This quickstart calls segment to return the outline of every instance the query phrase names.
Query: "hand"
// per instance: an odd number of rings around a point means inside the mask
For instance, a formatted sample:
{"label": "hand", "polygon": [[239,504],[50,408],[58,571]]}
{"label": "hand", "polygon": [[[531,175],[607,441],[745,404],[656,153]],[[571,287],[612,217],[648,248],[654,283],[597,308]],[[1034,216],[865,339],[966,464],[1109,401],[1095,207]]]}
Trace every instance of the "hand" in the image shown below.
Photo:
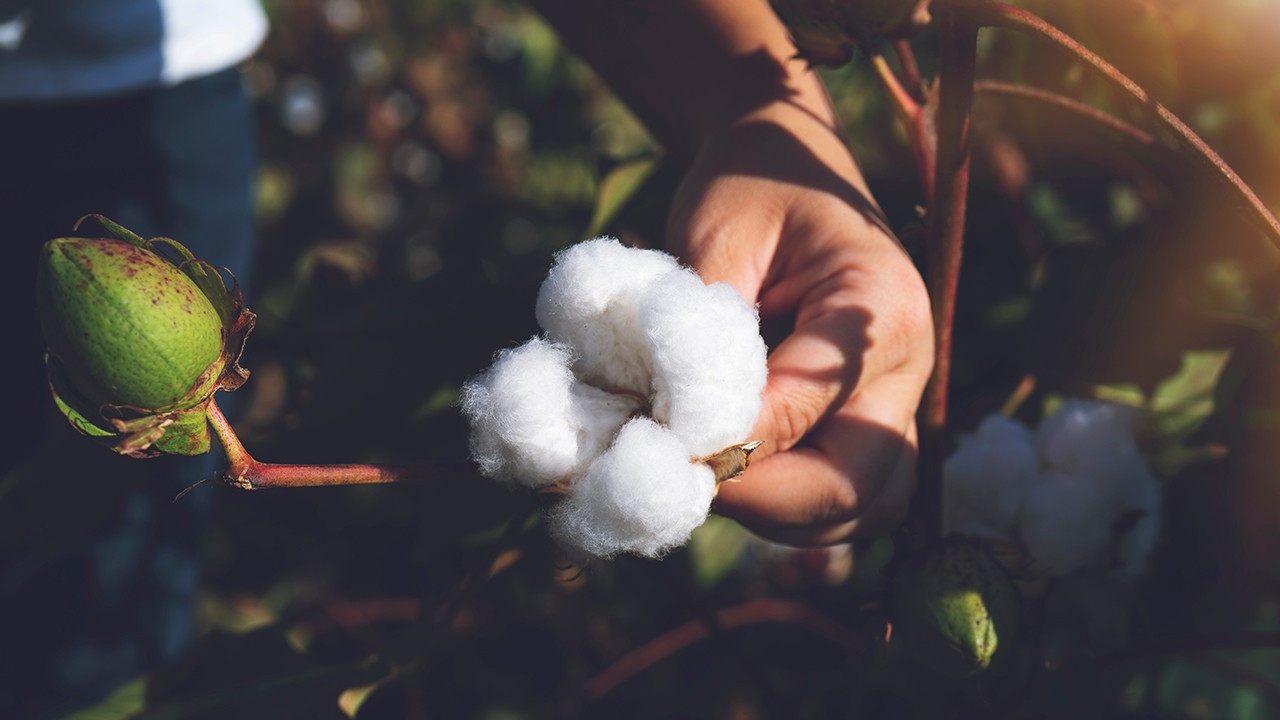
{"label": "hand", "polygon": [[740,482],[722,484],[714,509],[767,537],[797,545],[828,544],[889,530],[903,519],[914,485],[917,440],[914,416],[934,359],[929,301],[918,272],[888,230],[840,136],[827,117],[781,100],[751,113],[701,145],[675,199],[668,229],[669,246],[709,282],[726,281],[759,308],[767,341],[770,327],[782,322],[788,331],[779,344],[772,343],[763,408],[750,439],[765,441]]}

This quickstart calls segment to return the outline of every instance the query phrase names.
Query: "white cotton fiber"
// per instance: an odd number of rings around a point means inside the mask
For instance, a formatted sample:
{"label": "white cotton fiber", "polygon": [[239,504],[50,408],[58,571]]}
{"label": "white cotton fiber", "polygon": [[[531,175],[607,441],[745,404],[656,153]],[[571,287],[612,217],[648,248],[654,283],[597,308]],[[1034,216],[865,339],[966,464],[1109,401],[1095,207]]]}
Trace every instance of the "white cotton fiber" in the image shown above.
{"label": "white cotton fiber", "polygon": [[1076,399],[1067,401],[1041,424],[1037,440],[1043,474],[1040,483],[1032,491],[1019,519],[1020,532],[1037,569],[1052,575],[1064,575],[1087,565],[1111,568],[1132,579],[1144,571],[1158,536],[1159,521],[1160,485],[1150,472],[1134,438],[1139,411],[1129,407],[1103,402]]}
{"label": "white cotton fiber", "polygon": [[944,466],[943,529],[998,542],[1017,541],[1025,553],[1024,561],[1034,573],[1057,578],[1087,567],[1111,569],[1132,580],[1144,572],[1159,536],[1161,486],[1151,474],[1135,440],[1136,409],[1092,400],[1071,399],[1043,421],[1035,435],[1017,422],[997,415],[986,418],[975,435],[961,439],[959,448]]}
{"label": "white cotton fiber", "polygon": [[549,512],[550,531],[569,551],[584,557],[606,558],[625,552],[655,557],[683,543],[706,518],[715,489],[714,471],[695,460],[747,440],[759,412],[766,378],[766,348],[760,337],[756,312],[730,285],[709,285],[664,253],[625,247],[617,241],[603,238],[578,244],[559,255],[538,295],[536,315],[547,336],[498,355],[493,368],[465,385],[461,405],[472,424],[472,451],[484,475],[536,488],[555,483],[565,494]]}
{"label": "white cotton fiber", "polygon": [[656,557],[686,542],[693,530],[705,521],[715,490],[714,473],[704,465],[690,463],[687,450],[675,435],[651,419],[637,418],[628,422],[619,432],[611,448],[591,463],[570,494],[555,507],[549,518],[551,532],[562,545],[585,556],[605,559],[624,552]]}
{"label": "white cotton fiber", "polygon": [[1029,489],[1036,480],[1039,472],[1033,432],[1020,423],[1003,415],[995,414],[985,418],[974,434],[960,438],[959,447],[946,461],[944,466],[942,500],[942,534],[956,533],[1004,543],[1014,542],[1017,516]]}
{"label": "white cotton fiber", "polygon": [[583,380],[606,389],[622,389],[646,396],[650,391],[652,376],[649,352],[637,324],[638,298],[654,279],[679,267],[674,258],[660,251],[629,248],[614,239],[600,238],[577,244],[560,253],[538,295],[535,311],[538,322],[552,339],[572,346],[577,352],[575,369]]}
{"label": "white cotton fiber", "polygon": [[1030,490],[1019,519],[1019,532],[1035,572],[1057,577],[1069,574],[1088,564],[1101,564],[1112,539],[1111,529],[1116,517],[1116,509],[1097,489],[1095,483],[1061,472],[1050,471]]}
{"label": "white cotton fiber", "polygon": [[614,432],[636,408],[635,402],[590,388],[580,388],[570,368],[574,353],[567,347],[536,338],[520,346],[499,353],[491,370],[465,384],[460,405],[472,424],[471,451],[484,476],[537,488],[580,473],[587,463],[609,444]]}
{"label": "white cotton fiber", "polygon": [[1065,472],[1080,475],[1086,474],[1099,465],[1106,466],[1122,455],[1137,453],[1134,435],[1137,411],[1133,408],[1112,403],[1080,399],[1064,400],[1055,412],[1042,422],[1037,437],[1037,448],[1044,465]]}
{"label": "white cotton fiber", "polygon": [[760,336],[756,311],[730,286],[720,283],[708,286],[691,270],[681,270],[661,276],[651,283],[640,299],[639,324],[653,357],[653,417],[671,429],[695,456],[705,456],[744,439],[756,421],[766,380],[766,348]]}

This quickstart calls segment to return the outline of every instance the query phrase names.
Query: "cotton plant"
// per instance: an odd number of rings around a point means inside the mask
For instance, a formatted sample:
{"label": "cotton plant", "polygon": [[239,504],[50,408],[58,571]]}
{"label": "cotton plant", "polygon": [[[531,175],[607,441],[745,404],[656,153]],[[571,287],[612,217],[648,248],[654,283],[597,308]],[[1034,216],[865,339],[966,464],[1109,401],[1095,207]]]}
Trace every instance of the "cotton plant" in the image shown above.
{"label": "cotton plant", "polygon": [[509,485],[562,495],[546,514],[551,533],[571,554],[583,558],[609,558],[624,552],[655,558],[688,541],[693,530],[705,521],[719,481],[740,473],[756,443],[745,442],[758,414],[766,378],[766,347],[759,334],[758,314],[730,285],[705,283],[695,272],[661,251],[626,247],[615,239],[599,238],[567,248],[557,258],[539,292],[534,314],[545,333],[497,354],[493,366],[464,385],[460,406],[472,425],[471,450],[482,474]]}
{"label": "cotton plant", "polygon": [[1130,580],[1144,572],[1158,537],[1161,492],[1136,443],[1137,409],[1093,400],[1071,399],[1043,421],[1036,432],[1002,414],[986,417],[972,435],[961,438],[958,450],[945,462],[943,486],[943,532],[976,537],[998,547],[1014,548],[1019,567],[1041,577],[1062,577],[1087,567],[1108,567]]}

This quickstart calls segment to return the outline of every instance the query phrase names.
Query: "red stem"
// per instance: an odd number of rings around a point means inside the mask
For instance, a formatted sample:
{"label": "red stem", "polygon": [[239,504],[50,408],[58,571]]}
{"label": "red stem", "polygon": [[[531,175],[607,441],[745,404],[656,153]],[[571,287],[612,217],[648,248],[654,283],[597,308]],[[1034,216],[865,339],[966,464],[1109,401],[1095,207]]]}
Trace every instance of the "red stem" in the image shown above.
{"label": "red stem", "polygon": [[[713,615],[722,629],[731,629],[763,622],[788,622],[808,629],[816,634],[853,650],[862,650],[866,642],[850,629],[835,622],[808,606],[795,602],[772,599],[761,599],[716,611]],[[587,695],[595,700],[607,695],[622,683],[682,649],[707,637],[710,631],[702,620],[691,620],[626,653],[611,665],[588,681],[585,688]]]}
{"label": "red stem", "polygon": [[215,401],[210,399],[207,414],[216,435],[223,446],[229,461],[229,467],[223,478],[227,483],[238,488],[251,490],[280,487],[308,487],[342,485],[373,484],[426,480],[425,474],[408,472],[403,469],[389,466],[359,464],[309,465],[262,463],[254,459],[241,442]]}
{"label": "red stem", "polygon": [[925,397],[923,418],[925,431],[940,431],[945,425],[955,303],[961,261],[971,145],[969,136],[976,58],[976,24],[945,11],[939,14],[940,34],[940,91],[937,134],[937,162],[934,197],[929,216],[930,237],[926,270],[935,326],[936,364]]}
{"label": "red stem", "polygon": [[924,86],[915,57],[908,40],[900,39],[893,42],[893,47],[901,65],[908,89],[917,100],[924,100]]}
{"label": "red stem", "polygon": [[895,113],[905,130],[915,159],[926,206],[932,205],[936,164],[936,143],[929,116],[925,109],[901,83],[883,56],[876,52],[869,52],[868,56],[878,79],[889,97]]}
{"label": "red stem", "polygon": [[928,216],[929,237],[926,249],[926,277],[932,308],[935,333],[935,367],[926,388],[921,410],[921,465],[916,506],[922,532],[931,538],[939,531],[941,523],[941,490],[948,391],[956,297],[961,263],[971,149],[970,120],[975,77],[977,24],[953,13],[942,11],[938,13],[940,41],[939,101],[937,125],[935,185]]}
{"label": "red stem", "polygon": [[1001,27],[1031,34],[1053,42],[1093,68],[1134,99],[1152,111],[1162,126],[1192,148],[1196,157],[1233,191],[1251,211],[1247,215],[1268,237],[1275,246],[1280,247],[1280,223],[1250,188],[1211,147],[1165,106],[1153,100],[1145,90],[1109,63],[1034,13],[1007,4],[985,0],[942,0],[940,4],[948,10],[962,14],[972,22],[985,26]]}

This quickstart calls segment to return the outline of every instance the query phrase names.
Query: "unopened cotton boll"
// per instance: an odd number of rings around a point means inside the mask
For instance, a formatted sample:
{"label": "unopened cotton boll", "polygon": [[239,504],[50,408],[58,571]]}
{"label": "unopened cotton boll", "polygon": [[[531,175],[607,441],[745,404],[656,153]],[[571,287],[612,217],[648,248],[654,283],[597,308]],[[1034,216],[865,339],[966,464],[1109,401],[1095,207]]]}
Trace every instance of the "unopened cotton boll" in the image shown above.
{"label": "unopened cotton boll", "polygon": [[535,309],[536,318],[549,337],[572,346],[578,352],[576,368],[580,377],[589,383],[608,389],[622,389],[648,396],[652,381],[651,355],[638,324],[639,298],[656,278],[680,268],[673,257],[659,251],[628,248],[616,240],[601,238],[575,245],[561,252],[539,292]]}
{"label": "unopened cotton boll", "polygon": [[687,449],[671,431],[648,418],[636,418],[624,425],[610,449],[594,460],[566,498],[553,511],[550,518],[551,533],[566,547],[588,557],[608,558],[623,552],[656,557],[688,541],[693,530],[704,522],[715,493],[715,474],[705,465],[690,463]]}
{"label": "unopened cotton boll", "polygon": [[1036,481],[1039,473],[1034,434],[1020,422],[996,413],[985,418],[973,434],[960,438],[958,449],[946,460],[943,473],[942,508],[942,530],[944,535],[954,533],[1005,543],[1014,543],[1017,516],[1029,489]]}
{"label": "unopened cotton boll", "polygon": [[484,476],[537,488],[577,474],[609,444],[615,431],[637,407],[635,401],[588,387],[580,387],[570,368],[574,354],[568,347],[536,338],[518,347],[500,352],[490,370],[465,384],[460,405],[472,424],[472,453]]}
{"label": "unopened cotton boll", "polygon": [[654,372],[653,416],[677,434],[694,456],[708,455],[744,438],[753,426],[761,407],[761,395],[767,378],[766,347],[758,332],[758,316],[733,288],[725,284],[705,285],[693,271],[681,270],[658,277],[641,297],[639,322],[651,352]]}

